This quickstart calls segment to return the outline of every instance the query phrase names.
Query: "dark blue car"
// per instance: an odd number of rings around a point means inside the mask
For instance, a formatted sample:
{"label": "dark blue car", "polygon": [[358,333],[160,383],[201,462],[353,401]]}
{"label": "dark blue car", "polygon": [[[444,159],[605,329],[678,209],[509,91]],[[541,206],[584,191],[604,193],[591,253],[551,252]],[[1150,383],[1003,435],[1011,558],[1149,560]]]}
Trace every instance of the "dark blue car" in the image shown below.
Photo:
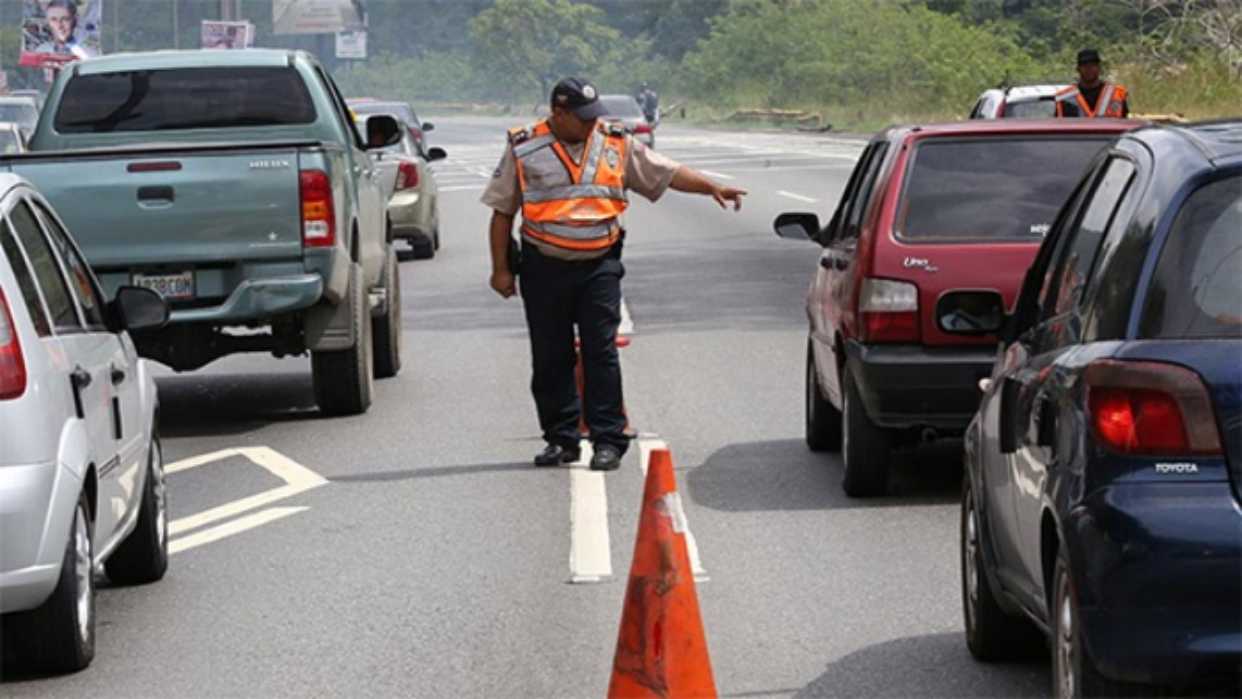
{"label": "dark blue car", "polygon": [[994,661],[1050,644],[1056,696],[1132,695],[1158,687],[1180,691],[1238,692],[1242,664],[1242,120],[1177,128],[1149,127],[1130,133],[1100,154],[1059,215],[1028,274],[1012,313],[1006,314],[998,294],[983,290],[945,294],[936,308],[941,328],[960,333],[1000,332],[1002,347],[991,379],[981,380],[982,404],[967,433],[962,505],[962,585],[968,647],[977,659]]}

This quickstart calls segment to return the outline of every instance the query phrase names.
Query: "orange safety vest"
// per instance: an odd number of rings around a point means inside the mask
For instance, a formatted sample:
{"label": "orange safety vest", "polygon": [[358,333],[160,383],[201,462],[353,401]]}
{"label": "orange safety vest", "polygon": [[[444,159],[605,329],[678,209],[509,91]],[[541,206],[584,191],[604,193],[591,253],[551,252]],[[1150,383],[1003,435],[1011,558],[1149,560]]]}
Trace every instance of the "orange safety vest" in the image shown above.
{"label": "orange safety vest", "polygon": [[628,206],[625,184],[625,171],[627,140],[623,126],[596,123],[584,148],[581,162],[576,162],[553,134],[546,119],[531,127],[511,129],[509,134],[522,195],[522,233],[525,239],[575,252],[602,252],[612,247],[623,235],[619,219]]}
{"label": "orange safety vest", "polygon": [[1072,85],[1058,92],[1055,99],[1057,117],[1065,117],[1065,104],[1075,101],[1080,116],[1088,118],[1123,118],[1125,102],[1127,98],[1127,92],[1125,86],[1104,83],[1100,91],[1096,105],[1089,105],[1086,101],[1076,85]]}

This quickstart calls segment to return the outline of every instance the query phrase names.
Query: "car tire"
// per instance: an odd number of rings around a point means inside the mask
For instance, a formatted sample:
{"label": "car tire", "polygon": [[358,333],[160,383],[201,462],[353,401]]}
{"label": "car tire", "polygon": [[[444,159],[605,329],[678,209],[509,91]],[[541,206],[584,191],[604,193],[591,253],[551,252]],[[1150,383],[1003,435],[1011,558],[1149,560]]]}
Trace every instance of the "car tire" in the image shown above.
{"label": "car tire", "polygon": [[399,268],[395,251],[390,250],[386,263],[385,281],[386,297],[385,310],[383,314],[374,320],[374,366],[375,378],[382,379],[397,376],[402,366],[401,352],[402,336],[401,296]]}
{"label": "car tire", "polygon": [[842,415],[823,394],[816,369],[811,341],[808,339],[806,362],[805,391],[805,439],[809,449],[815,452],[826,452],[839,451],[842,443]]}
{"label": "car tire", "polygon": [[888,433],[873,422],[867,414],[851,371],[845,370],[844,377],[842,420],[843,424],[842,457],[844,469],[843,486],[845,493],[851,497],[869,497],[883,495],[887,491],[891,445]]}
{"label": "car tire", "polygon": [[970,478],[967,474],[963,479],[960,525],[961,589],[967,646],[974,658],[986,662],[1026,658],[1045,648],[1045,638],[1027,619],[1008,614],[998,603],[990,582],[984,550],[986,545]]}
{"label": "car tire", "polygon": [[414,255],[414,259],[423,260],[435,258],[437,247],[434,240],[430,237],[422,237],[411,240],[411,245]]}
{"label": "car tire", "polygon": [[149,449],[148,466],[138,518],[134,529],[104,564],[110,580],[118,584],[130,585],[154,582],[164,578],[169,563],[167,494],[161,444],[158,436],[153,436]]}
{"label": "car tire", "polygon": [[1053,604],[1050,622],[1052,633],[1052,670],[1053,696],[1059,699],[1073,699],[1089,697],[1130,697],[1149,696],[1159,693],[1159,688],[1112,681],[1100,674],[1086,650],[1082,635],[1081,614],[1067,553],[1063,547],[1059,547],[1053,574]]}
{"label": "car tire", "polygon": [[331,416],[352,415],[365,413],[372,403],[373,383],[372,320],[367,304],[367,295],[362,283],[363,274],[360,266],[356,263],[352,266],[349,288],[349,298],[355,341],[354,346],[343,350],[314,351],[311,356],[314,392],[317,403],[322,413]]}
{"label": "car tire", "polygon": [[76,505],[57,585],[49,598],[39,607],[28,612],[14,614],[4,619],[5,643],[13,648],[17,663],[32,670],[53,673],[69,673],[84,669],[91,663],[95,652],[95,601],[92,524],[86,494],[82,492]]}
{"label": "car tire", "polygon": [[435,251],[439,251],[441,247],[441,238],[438,223],[434,230],[433,235],[433,248]]}

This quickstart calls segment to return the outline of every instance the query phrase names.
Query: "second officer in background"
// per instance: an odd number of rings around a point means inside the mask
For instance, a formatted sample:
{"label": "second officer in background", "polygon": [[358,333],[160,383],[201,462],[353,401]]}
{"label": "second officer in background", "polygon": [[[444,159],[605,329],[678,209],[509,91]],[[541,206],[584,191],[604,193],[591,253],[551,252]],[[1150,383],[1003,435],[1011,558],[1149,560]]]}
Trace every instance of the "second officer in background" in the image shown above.
{"label": "second officer in background", "polygon": [[[620,319],[623,225],[629,190],[656,202],[668,188],[711,196],[723,207],[730,203],[738,209],[745,191],[720,184],[641,145],[618,126],[600,121],[605,111],[593,84],[569,77],[553,87],[550,116],[529,127],[510,129],[505,153],[480,201],[494,210],[490,225],[491,287],[505,299],[518,292],[516,273],[520,271],[521,291],[531,343],[533,365],[532,390],[546,447],[533,461],[543,467],[579,459],[579,416],[584,414],[593,446],[592,470],[616,470],[628,446],[623,410],[620,362],[615,342]],[[508,253],[514,219],[521,210],[521,270],[510,270]],[[575,382],[575,325],[580,339],[585,383],[581,404]]]}

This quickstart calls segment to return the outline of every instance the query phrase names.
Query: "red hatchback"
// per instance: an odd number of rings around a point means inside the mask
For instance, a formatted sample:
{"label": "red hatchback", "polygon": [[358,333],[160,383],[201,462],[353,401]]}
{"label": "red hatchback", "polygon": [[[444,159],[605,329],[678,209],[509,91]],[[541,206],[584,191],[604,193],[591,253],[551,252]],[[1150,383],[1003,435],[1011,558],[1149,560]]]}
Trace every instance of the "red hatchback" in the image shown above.
{"label": "red hatchback", "polygon": [[960,290],[995,290],[1011,308],[1025,273],[1055,217],[1094,156],[1119,135],[1142,122],[1086,119],[1033,121],[1003,120],[889,128],[873,138],[859,159],[831,221],[822,229],[815,213],[785,213],[774,224],[780,237],[815,240],[824,248],[806,301],[810,325],[806,369],[806,440],[812,451],[842,451],[845,492],[852,496],[880,495],[886,492],[891,448],[962,434],[979,404],[978,380],[990,376],[997,342],[991,334],[962,335],[973,327],[992,327],[966,301],[979,295],[949,294]]}

